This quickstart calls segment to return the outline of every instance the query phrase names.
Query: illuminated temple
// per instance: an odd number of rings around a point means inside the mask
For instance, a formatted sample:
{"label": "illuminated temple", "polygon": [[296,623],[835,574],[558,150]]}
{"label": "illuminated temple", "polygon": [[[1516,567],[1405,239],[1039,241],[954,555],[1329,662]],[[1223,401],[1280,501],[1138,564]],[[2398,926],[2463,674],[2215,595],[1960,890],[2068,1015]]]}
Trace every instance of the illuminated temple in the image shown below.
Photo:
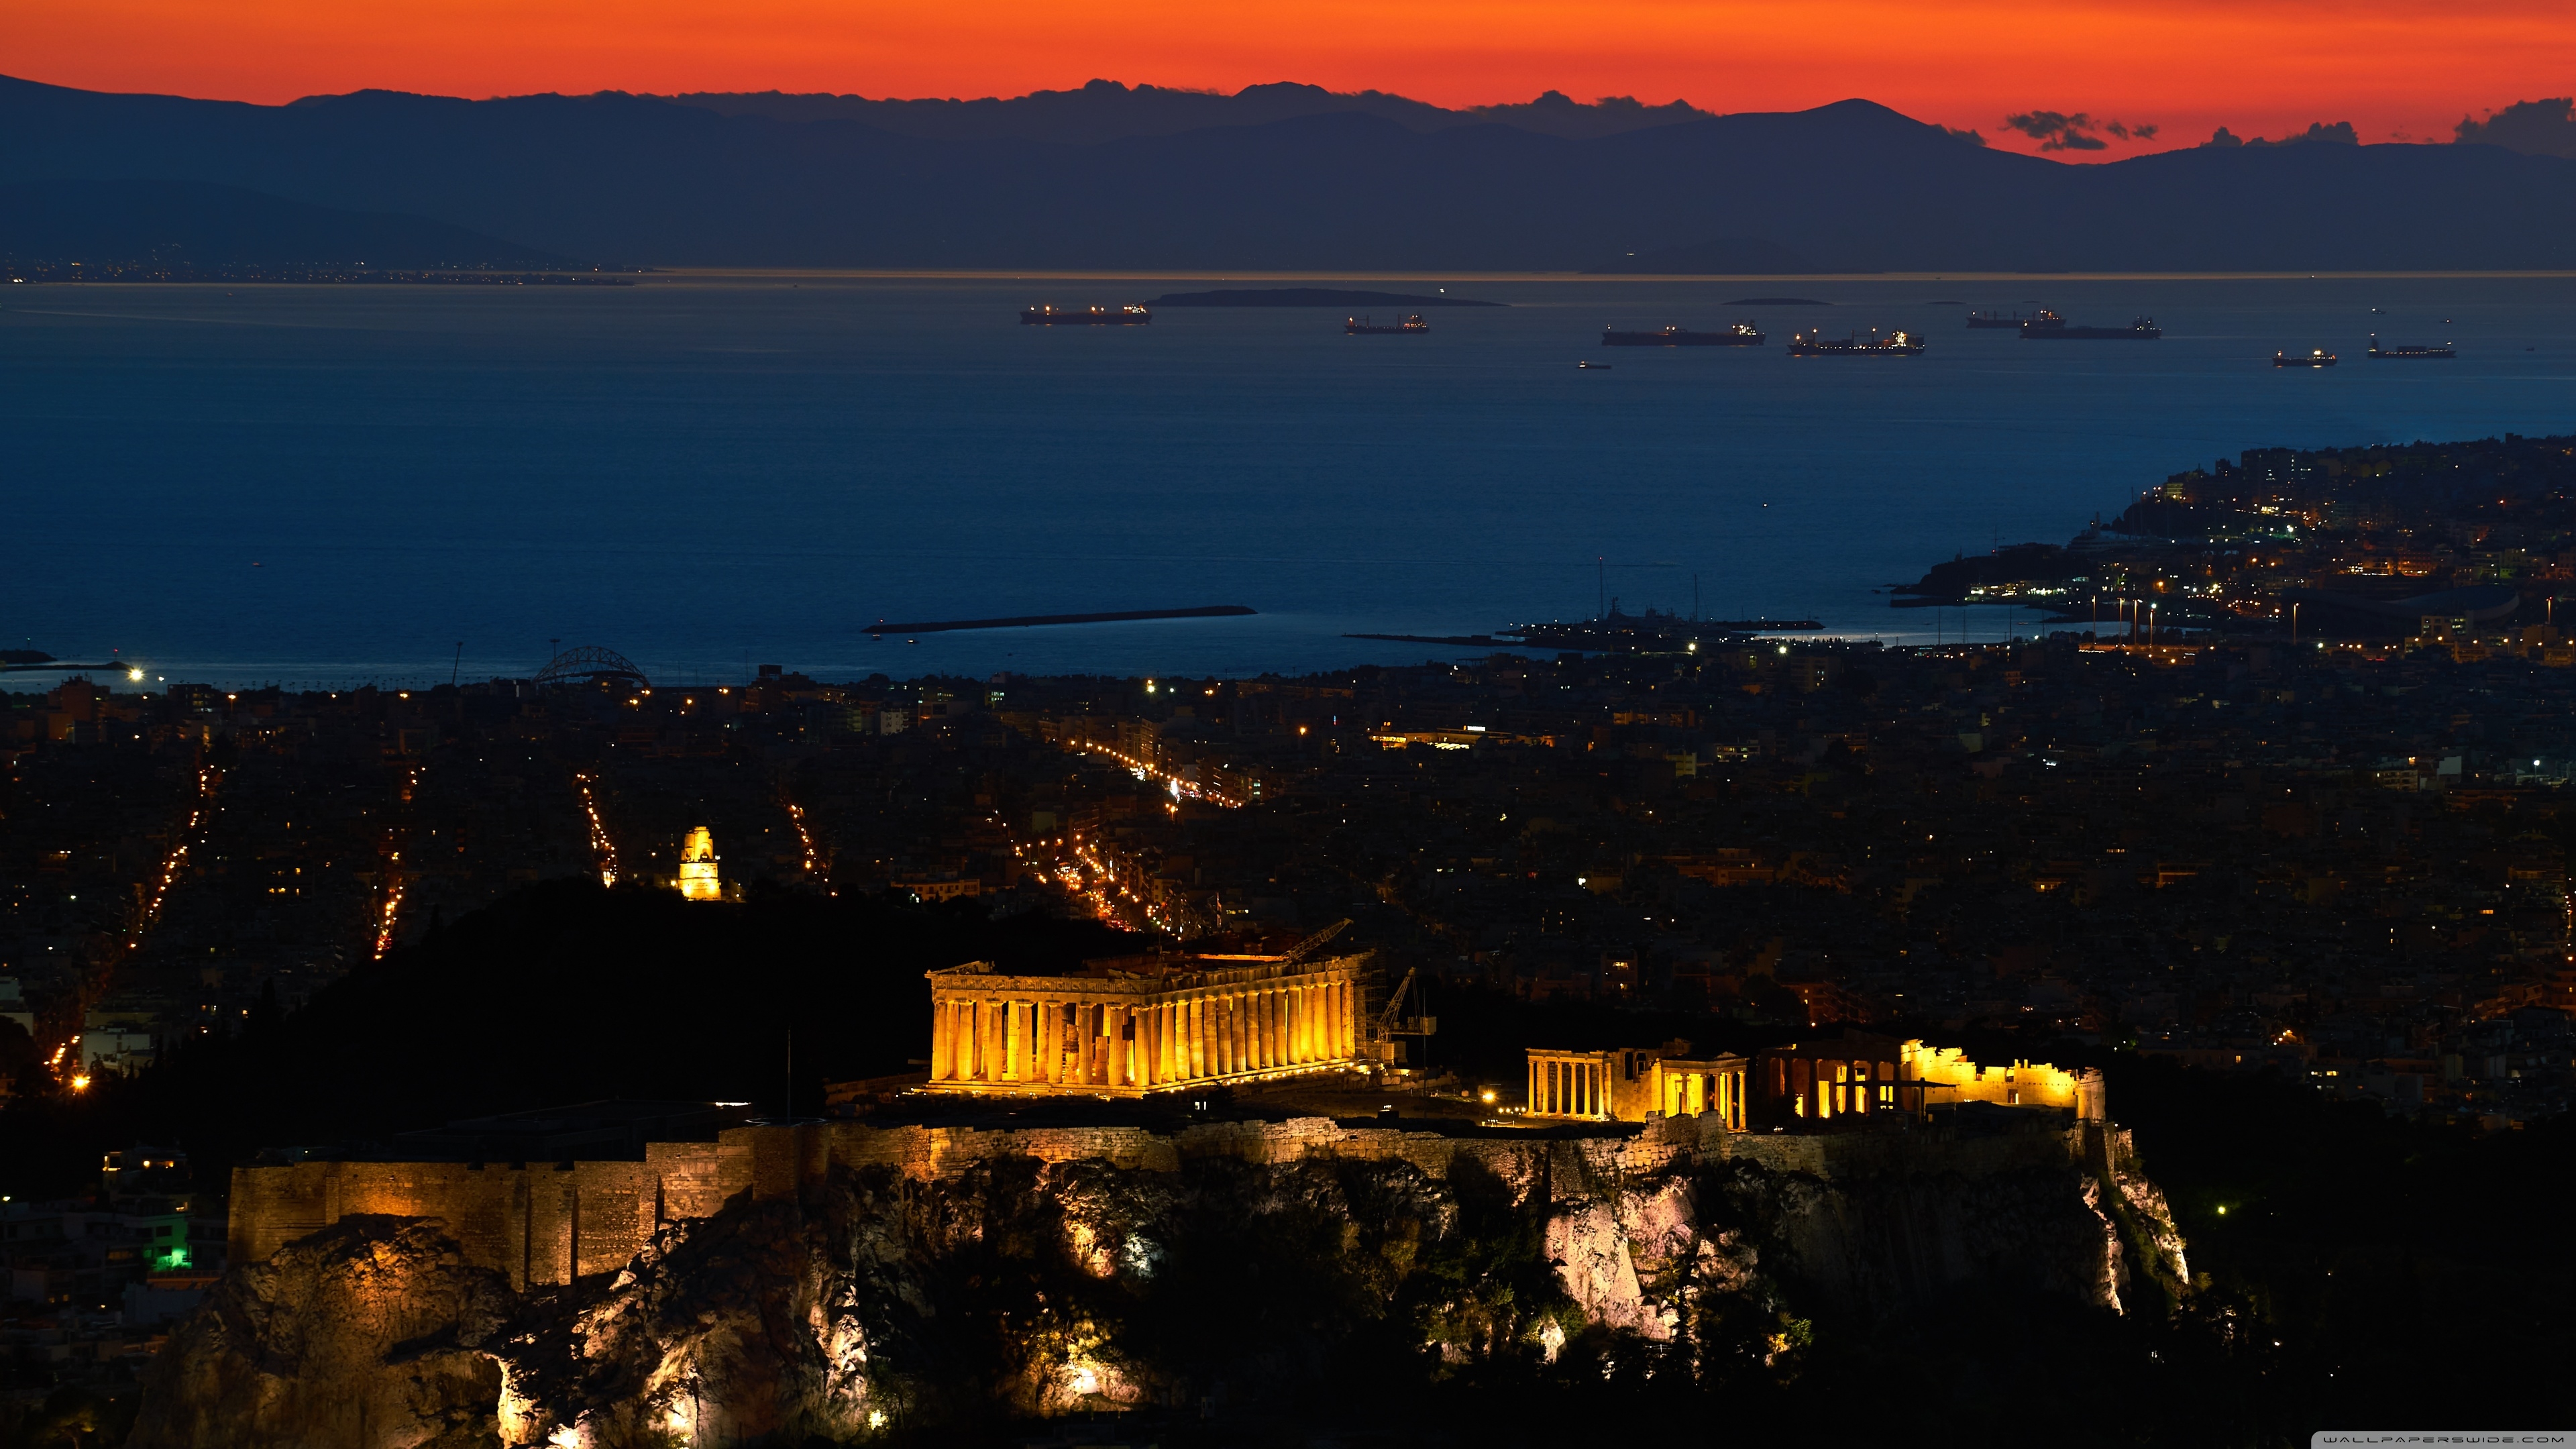
{"label": "illuminated temple", "polygon": [[1981,1065],[1957,1050],[1846,1029],[1840,1036],[1765,1048],[1750,1062],[1737,1055],[1687,1060],[1681,1046],[1576,1051],[1536,1048],[1528,1050],[1528,1117],[1621,1122],[1715,1112],[1728,1130],[1809,1129],[1863,1125],[1872,1116],[1925,1117],[1935,1107],[1972,1103],[2058,1110],[2080,1121],[2108,1120],[2102,1072],[2019,1060],[2000,1066]]}
{"label": "illuminated temple", "polygon": [[1092,961],[1070,975],[1010,975],[983,961],[927,972],[932,991],[931,1068],[926,1090],[980,1094],[1128,1096],[1358,1067],[1367,1051],[1360,1000],[1366,953],[1315,959],[1289,955],[1154,955]]}
{"label": "illuminated temple", "polygon": [[680,894],[686,899],[694,901],[718,901],[724,898],[719,862],[708,826],[692,828],[683,845],[675,883]]}

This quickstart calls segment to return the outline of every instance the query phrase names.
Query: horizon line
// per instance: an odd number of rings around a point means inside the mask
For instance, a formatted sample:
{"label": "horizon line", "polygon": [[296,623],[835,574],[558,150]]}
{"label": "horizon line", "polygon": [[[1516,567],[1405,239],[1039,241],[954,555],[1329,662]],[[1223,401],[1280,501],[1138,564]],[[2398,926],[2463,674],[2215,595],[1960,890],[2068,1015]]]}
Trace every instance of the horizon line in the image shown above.
{"label": "horizon line", "polygon": [[1437,272],[1421,270],[1335,271],[1331,270],[1073,269],[826,268],[704,266],[650,268],[637,279],[814,278],[869,280],[1074,281],[1400,281],[1412,279],[1454,282],[1818,282],[2186,281],[2576,279],[2576,269],[2289,271],[1994,271],[1778,273],[1597,273],[1574,271]]}

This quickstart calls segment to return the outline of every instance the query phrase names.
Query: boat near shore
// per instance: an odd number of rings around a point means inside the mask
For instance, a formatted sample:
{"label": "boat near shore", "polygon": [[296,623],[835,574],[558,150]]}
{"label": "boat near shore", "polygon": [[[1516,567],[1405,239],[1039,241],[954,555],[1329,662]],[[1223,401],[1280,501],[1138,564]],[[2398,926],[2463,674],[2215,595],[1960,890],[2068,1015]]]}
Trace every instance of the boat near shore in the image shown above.
{"label": "boat near shore", "polygon": [[1352,317],[1346,319],[1345,335],[1426,335],[1431,328],[1422,315],[1417,313],[1405,317],[1399,324],[1381,325],[1374,323],[1373,317]]}
{"label": "boat near shore", "polygon": [[2277,368],[2324,368],[2336,366],[2339,360],[2335,354],[2319,347],[2302,354],[2291,354],[2284,351],[2277,351],[2272,364]]}

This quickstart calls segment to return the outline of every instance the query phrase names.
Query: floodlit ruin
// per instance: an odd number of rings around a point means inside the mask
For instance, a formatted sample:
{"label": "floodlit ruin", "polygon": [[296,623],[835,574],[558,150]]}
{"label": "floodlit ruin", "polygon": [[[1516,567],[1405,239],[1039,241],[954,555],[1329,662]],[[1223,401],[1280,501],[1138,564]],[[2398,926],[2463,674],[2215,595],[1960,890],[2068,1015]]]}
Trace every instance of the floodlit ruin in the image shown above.
{"label": "floodlit ruin", "polygon": [[1348,1069],[1361,1065],[1368,1040],[1359,1011],[1364,954],[1315,959],[1286,955],[1152,955],[1093,961],[1069,975],[1012,975],[982,961],[929,972],[933,996],[928,1090],[979,1094],[1125,1096]]}
{"label": "floodlit ruin", "polygon": [[1939,1106],[1976,1102],[1999,1106],[2059,1109],[2086,1123],[2107,1121],[2106,1091],[2099,1070],[2070,1071],[2044,1063],[1979,1064],[1956,1049],[1848,1030],[1840,1036],[1764,1049],[1752,1061],[1730,1054],[1702,1060],[1683,1057],[1684,1045],[1587,1051],[1529,1048],[1527,1116],[1546,1119],[1632,1122],[1711,1113],[1730,1131],[1853,1125],[1873,1115],[1923,1117]]}

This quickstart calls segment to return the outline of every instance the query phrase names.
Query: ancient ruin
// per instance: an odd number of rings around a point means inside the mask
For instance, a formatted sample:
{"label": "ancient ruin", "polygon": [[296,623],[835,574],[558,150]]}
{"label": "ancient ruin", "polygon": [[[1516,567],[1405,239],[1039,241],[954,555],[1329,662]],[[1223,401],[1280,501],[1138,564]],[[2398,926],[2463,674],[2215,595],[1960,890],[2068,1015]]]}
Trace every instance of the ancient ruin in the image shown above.
{"label": "ancient ruin", "polygon": [[930,1091],[987,1094],[1117,1097],[1349,1069],[1362,1062],[1367,1036],[1359,1013],[1364,954],[1312,960],[1286,955],[1151,955],[1093,961],[1071,975],[1011,975],[983,961],[932,971]]}

